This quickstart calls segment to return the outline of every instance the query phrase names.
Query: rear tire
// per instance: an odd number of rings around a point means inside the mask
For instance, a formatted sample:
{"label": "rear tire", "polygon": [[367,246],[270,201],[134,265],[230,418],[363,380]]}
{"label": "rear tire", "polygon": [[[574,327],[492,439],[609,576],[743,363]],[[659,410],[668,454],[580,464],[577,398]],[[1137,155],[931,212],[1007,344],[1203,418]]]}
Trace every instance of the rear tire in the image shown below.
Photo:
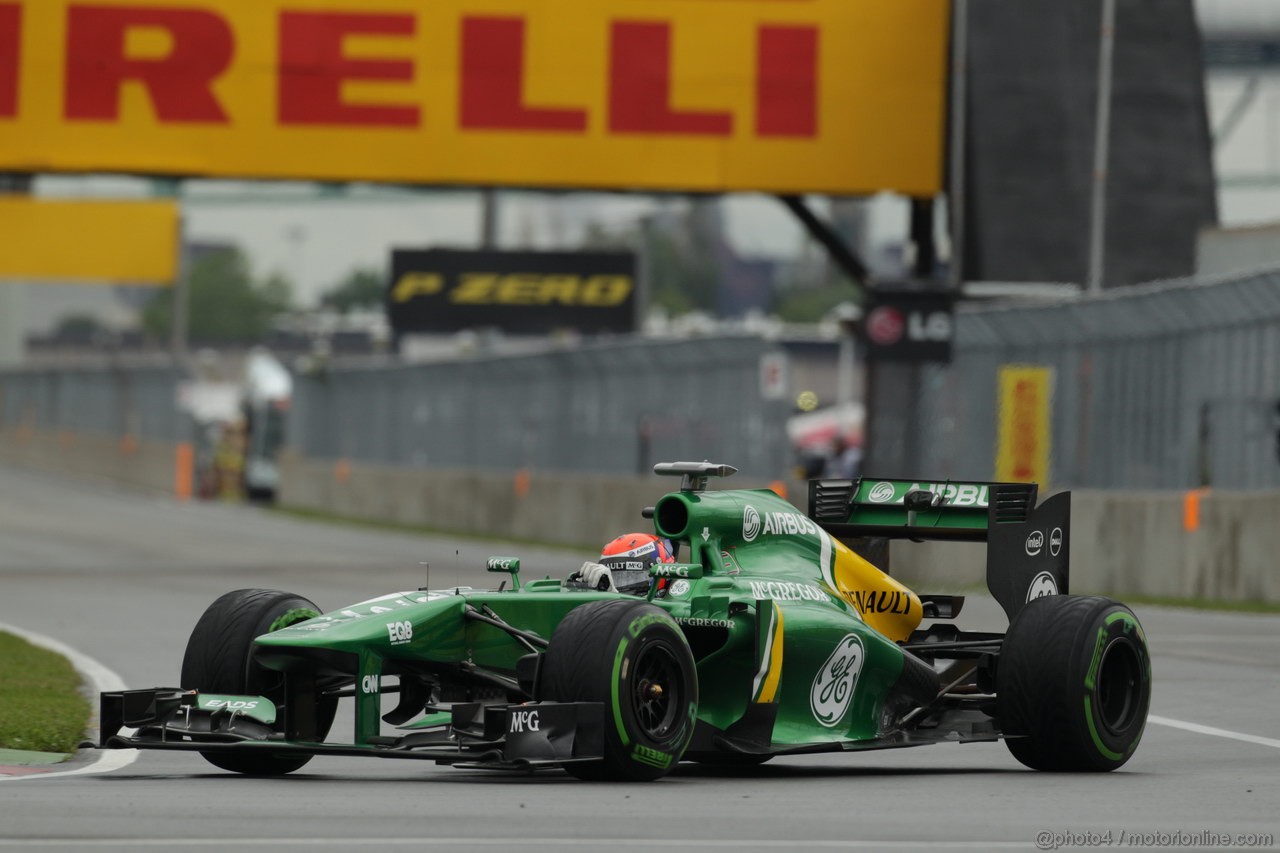
{"label": "rear tire", "polygon": [[[320,611],[314,603],[296,594],[275,590],[243,589],[226,593],[209,606],[196,624],[188,641],[182,665],[181,688],[206,693],[265,696],[279,707],[288,702],[284,673],[261,667],[252,657],[253,640],[259,636],[318,615]],[[202,751],[203,758],[221,769],[252,775],[280,775],[294,771],[307,763],[313,756],[286,754],[239,755]],[[317,711],[317,734],[320,741],[326,736],[335,716],[337,699],[321,699]],[[283,732],[283,713],[274,728]]]}
{"label": "rear tire", "polygon": [[1010,752],[1027,767],[1049,771],[1111,771],[1127,762],[1139,743],[1148,714],[1151,688],[1150,656],[1142,628],[1130,608],[1105,597],[1052,595],[1033,600],[1013,619],[998,662],[997,699],[999,721],[1004,735],[1022,735],[1005,739]]}
{"label": "rear tire", "polygon": [[643,600],[609,600],[588,603],[572,610],[554,630],[544,662],[541,693],[549,700],[567,702],[601,702],[604,706],[604,761],[587,764],[569,764],[565,769],[578,778],[593,780],[649,781],[667,774],[679,761],[692,737],[698,704],[697,676],[692,652],[680,628],[665,611]]}

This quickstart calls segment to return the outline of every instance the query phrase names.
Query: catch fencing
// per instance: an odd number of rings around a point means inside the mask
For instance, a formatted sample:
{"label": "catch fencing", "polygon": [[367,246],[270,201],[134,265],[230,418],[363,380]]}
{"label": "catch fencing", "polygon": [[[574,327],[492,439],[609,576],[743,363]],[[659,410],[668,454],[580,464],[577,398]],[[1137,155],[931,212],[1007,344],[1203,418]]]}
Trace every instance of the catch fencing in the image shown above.
{"label": "catch fencing", "polygon": [[140,366],[111,365],[90,367],[68,366],[28,367],[0,370],[0,430],[26,430],[50,434],[64,431],[112,437],[171,442],[188,441],[192,439],[193,426],[190,416],[178,408],[177,401],[179,384],[185,375],[173,365]]}
{"label": "catch fencing", "polygon": [[536,469],[626,474],[649,473],[654,462],[704,458],[737,466],[745,475],[784,477],[791,463],[785,431],[786,402],[761,399],[761,358],[774,347],[757,337],[728,337],[711,339],[601,343],[529,356],[477,358],[441,363],[336,368],[320,374],[298,377],[289,425],[289,445],[304,456],[419,468]]}
{"label": "catch fencing", "polygon": [[910,476],[992,479],[997,429],[997,374],[1003,364],[1045,365],[1053,369],[1051,484],[1055,487],[1260,489],[1280,486],[1280,447],[1280,270],[1209,278],[1180,280],[1111,291],[1099,297],[1032,307],[968,307],[957,313],[954,364],[912,369],[897,367],[878,376],[872,427],[875,471],[903,470]]}

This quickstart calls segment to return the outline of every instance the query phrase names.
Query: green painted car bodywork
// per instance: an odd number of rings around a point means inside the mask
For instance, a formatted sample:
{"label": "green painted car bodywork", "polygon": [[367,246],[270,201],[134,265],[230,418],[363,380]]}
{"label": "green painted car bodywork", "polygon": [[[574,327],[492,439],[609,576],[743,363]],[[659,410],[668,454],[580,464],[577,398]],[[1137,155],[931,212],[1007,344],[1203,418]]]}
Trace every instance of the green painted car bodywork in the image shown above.
{"label": "green painted car bodywork", "polygon": [[[898,645],[868,625],[852,599],[833,580],[835,543],[831,536],[771,491],[673,492],[657,504],[656,532],[682,541],[689,550],[690,579],[679,578],[679,566],[661,592],[651,592],[650,601],[670,614],[685,632],[695,652],[700,690],[699,721],[723,732],[743,718],[752,703],[774,705],[772,744],[778,748],[870,740],[887,734],[886,701],[902,670],[904,653]],[[467,607],[492,614],[512,626],[547,640],[570,610],[590,601],[624,596],[572,588],[558,580],[539,580],[505,591],[458,590],[397,592],[330,612],[257,638],[258,657],[266,666],[286,669],[316,648],[347,655],[354,664],[357,702],[356,744],[377,736],[380,696],[369,688],[398,663],[464,665],[511,677],[528,649],[500,627],[462,618]]]}

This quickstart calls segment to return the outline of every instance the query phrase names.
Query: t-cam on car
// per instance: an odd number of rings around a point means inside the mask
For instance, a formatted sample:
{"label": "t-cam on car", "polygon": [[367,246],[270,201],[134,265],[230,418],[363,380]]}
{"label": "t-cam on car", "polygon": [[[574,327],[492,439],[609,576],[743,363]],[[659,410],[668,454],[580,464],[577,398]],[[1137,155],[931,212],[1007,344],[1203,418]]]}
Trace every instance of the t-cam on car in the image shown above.
{"label": "t-cam on car", "polygon": [[[199,618],[185,651],[180,687],[103,693],[101,747],[197,751],[219,768],[249,774],[288,774],[319,754],[421,759],[473,768],[524,770],[559,767],[582,779],[654,780],[682,761],[751,766],[778,756],[1003,739],[1014,757],[1032,769],[1106,772],[1126,763],[1140,740],[1149,707],[1152,668],[1143,630],[1129,608],[1107,598],[1069,595],[1070,495],[1058,494],[1037,505],[1035,484],[929,483],[873,479],[811,482],[807,516],[768,490],[707,490],[708,478],[733,474],[729,465],[667,462],[654,470],[683,478],[680,487],[645,511],[657,534],[679,544],[688,561],[655,564],[647,597],[601,592],[555,578],[521,582],[517,558],[491,558],[487,570],[510,575],[496,588],[398,591],[322,614],[308,599],[282,591],[238,590],[222,596]],[[1011,621],[1006,634],[962,630],[956,623],[963,597],[916,594],[867,559],[893,539],[986,542],[987,585]],[[329,740],[336,707],[344,698],[354,700],[354,732],[346,744]],[[384,713],[387,694],[399,701]]]}

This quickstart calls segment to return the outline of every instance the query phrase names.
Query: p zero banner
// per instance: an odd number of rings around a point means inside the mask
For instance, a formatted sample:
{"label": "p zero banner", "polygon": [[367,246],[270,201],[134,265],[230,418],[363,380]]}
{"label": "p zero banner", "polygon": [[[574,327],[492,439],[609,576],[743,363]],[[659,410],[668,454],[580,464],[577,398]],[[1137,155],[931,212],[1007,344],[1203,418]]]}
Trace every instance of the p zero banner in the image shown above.
{"label": "p zero banner", "polygon": [[923,197],[940,191],[949,0],[378,0],[0,0],[0,171],[113,171],[235,177],[672,190],[860,193],[889,189]]}
{"label": "p zero banner", "polygon": [[495,327],[514,334],[544,334],[561,328],[589,333],[634,331],[637,322],[636,257],[629,253],[573,252],[517,252],[440,250],[412,251],[396,250],[392,257],[392,279],[387,299],[388,320],[396,334],[419,332],[452,332],[468,328]]}
{"label": "p zero banner", "polygon": [[1005,482],[1036,482],[1047,492],[1050,467],[1052,368],[1021,365],[1004,365],[999,371],[998,441],[995,480]]}

